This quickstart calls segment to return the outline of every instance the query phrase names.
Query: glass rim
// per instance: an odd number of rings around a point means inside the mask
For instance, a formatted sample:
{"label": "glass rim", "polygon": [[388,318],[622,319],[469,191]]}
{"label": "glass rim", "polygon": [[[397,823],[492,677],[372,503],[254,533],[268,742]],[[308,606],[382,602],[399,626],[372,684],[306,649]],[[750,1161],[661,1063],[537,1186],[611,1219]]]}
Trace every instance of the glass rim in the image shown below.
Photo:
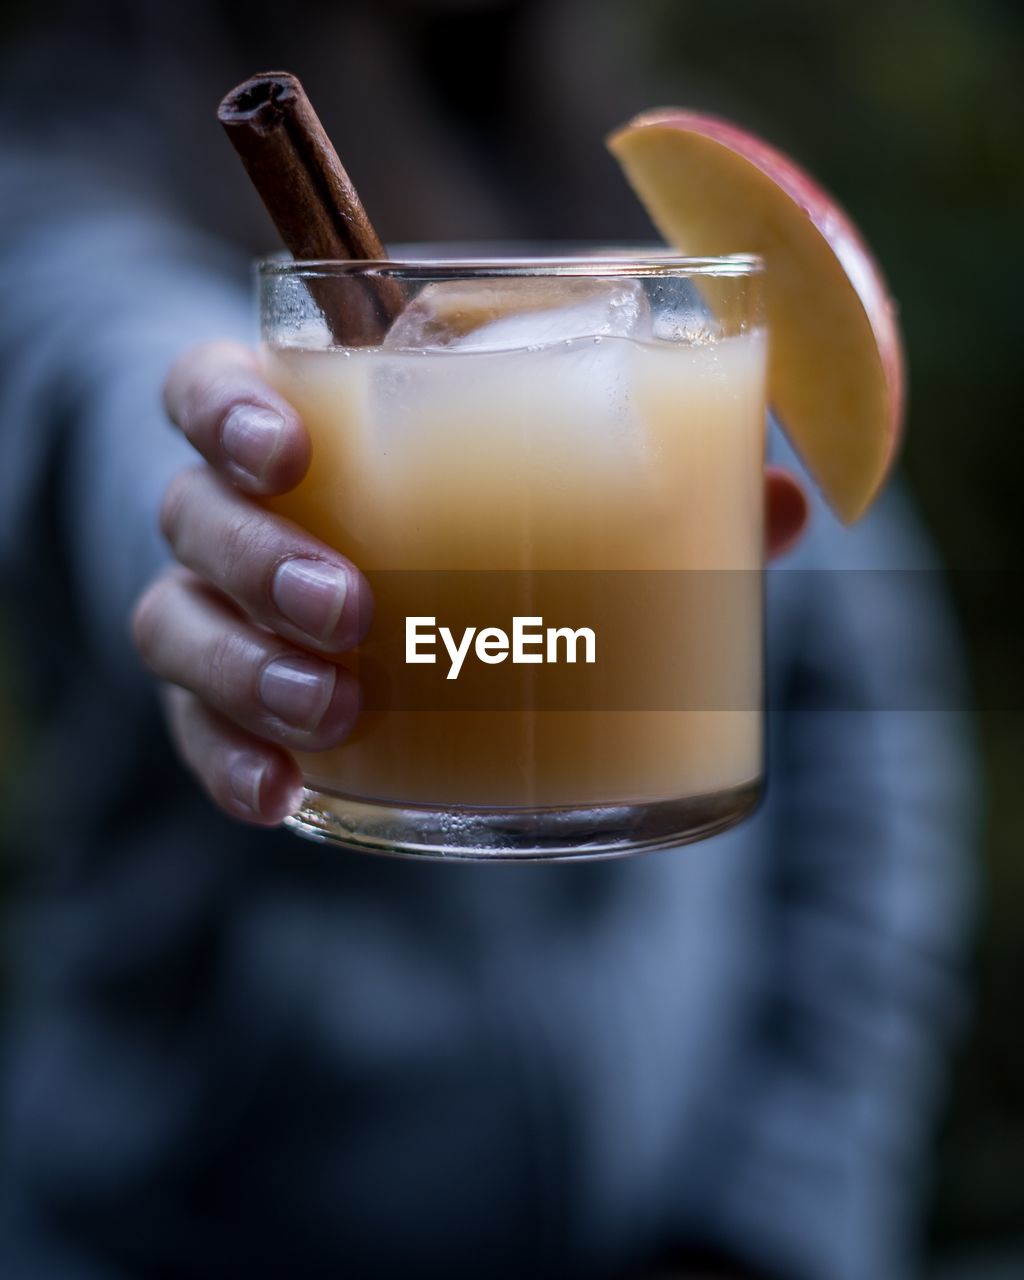
{"label": "glass rim", "polygon": [[[528,242],[517,242],[507,247],[513,252],[499,252],[505,247],[498,243],[491,245],[432,244],[395,246],[396,255],[386,259],[294,259],[283,252],[260,259],[254,264],[258,277],[341,278],[365,275],[419,279],[555,276],[621,277],[693,276],[723,278],[745,278],[759,275],[765,270],[763,257],[749,252],[715,256],[687,256],[663,245],[615,246],[606,244],[538,243],[533,252]],[[440,257],[449,248],[460,252]]]}

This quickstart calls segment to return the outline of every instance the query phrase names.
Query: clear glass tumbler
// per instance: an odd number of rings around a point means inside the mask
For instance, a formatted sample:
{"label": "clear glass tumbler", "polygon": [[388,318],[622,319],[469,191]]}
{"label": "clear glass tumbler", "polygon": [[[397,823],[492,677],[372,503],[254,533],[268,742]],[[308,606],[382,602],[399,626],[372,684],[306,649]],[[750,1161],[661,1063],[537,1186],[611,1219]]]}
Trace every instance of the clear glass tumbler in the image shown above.
{"label": "clear glass tumbler", "polygon": [[[761,264],[757,258],[683,259],[658,252],[571,252],[453,259],[440,246],[387,262],[263,262],[259,267],[263,359],[268,377],[302,414],[313,441],[313,463],[303,483],[271,505],[352,560],[370,581],[376,609],[368,640],[341,661],[360,679],[364,706],[353,736],[337,749],[299,757],[307,790],[290,826],[304,835],[377,852],[450,859],[527,860],[608,856],[685,843],[729,827],[756,806],[762,781],[762,563],[766,337],[760,306]],[[362,345],[341,345],[326,316],[367,314],[382,287],[401,302],[397,320]]]}

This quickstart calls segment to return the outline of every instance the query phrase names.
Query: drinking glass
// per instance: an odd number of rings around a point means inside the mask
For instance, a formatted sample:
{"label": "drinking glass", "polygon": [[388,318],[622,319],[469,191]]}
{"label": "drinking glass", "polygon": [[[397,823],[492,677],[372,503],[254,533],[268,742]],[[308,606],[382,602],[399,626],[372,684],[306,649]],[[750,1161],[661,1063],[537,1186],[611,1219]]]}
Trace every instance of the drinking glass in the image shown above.
{"label": "drinking glass", "polygon": [[[503,249],[457,257],[440,245],[387,261],[324,262],[266,261],[257,266],[265,375],[302,415],[312,441],[312,465],[300,486],[269,504],[354,561],[371,583],[375,614],[366,642],[340,660],[359,680],[364,704],[352,737],[336,749],[298,756],[305,782],[303,804],[287,822],[305,836],[383,853],[448,859],[543,860],[608,856],[686,843],[730,827],[757,805],[763,775],[762,666],[763,467],[767,338],[761,310],[762,263],[746,255],[692,260],[653,250]],[[383,292],[400,306],[397,319],[359,344],[340,345],[327,317],[371,315]]]}

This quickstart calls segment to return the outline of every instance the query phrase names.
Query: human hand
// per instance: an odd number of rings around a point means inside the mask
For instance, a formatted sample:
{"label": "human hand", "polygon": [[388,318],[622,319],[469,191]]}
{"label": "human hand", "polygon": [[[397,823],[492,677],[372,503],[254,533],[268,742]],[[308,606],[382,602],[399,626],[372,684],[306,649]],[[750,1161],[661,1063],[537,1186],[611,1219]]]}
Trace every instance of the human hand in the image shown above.
{"label": "human hand", "polygon": [[[139,600],[132,619],[133,638],[146,665],[163,681],[166,714],[176,750],[217,804],[234,818],[273,826],[298,807],[303,782],[290,750],[319,751],[344,741],[359,714],[359,691],[354,677],[331,660],[358,644],[371,625],[372,601],[366,581],[350,561],[291,522],[264,509],[254,498],[286,492],[303,478],[311,457],[310,440],[296,411],[262,379],[254,353],[237,343],[211,343],[188,351],[174,364],[164,388],[168,414],[206,461],[172,480],[161,509],[161,527],[179,564],[157,577]],[[779,554],[798,540],[808,508],[801,488],[790,474],[772,467],[766,473],[766,545],[769,556]]]}
{"label": "human hand", "polygon": [[323,750],[345,739],[360,709],[356,679],[332,660],[365,637],[372,615],[372,601],[366,580],[348,560],[289,521],[264,509],[254,498],[281,493],[297,485],[308,468],[311,452],[308,435],[295,410],[261,378],[255,354],[236,343],[215,343],[189,350],[174,364],[164,388],[168,414],[206,461],[177,475],[168,488],[161,511],[161,528],[179,564],[157,577],[139,600],[132,618],[133,639],[146,664],[164,683],[165,712],[176,749],[213,799],[228,815],[262,825],[275,825],[299,806],[302,780],[291,750]]}

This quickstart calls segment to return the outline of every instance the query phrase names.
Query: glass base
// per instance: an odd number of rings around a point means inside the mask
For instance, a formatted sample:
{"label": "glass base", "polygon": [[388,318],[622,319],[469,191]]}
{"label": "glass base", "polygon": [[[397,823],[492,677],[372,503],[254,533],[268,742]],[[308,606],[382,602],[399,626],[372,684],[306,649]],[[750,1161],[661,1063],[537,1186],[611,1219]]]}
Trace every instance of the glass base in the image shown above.
{"label": "glass base", "polygon": [[301,807],[285,824],[305,838],[378,854],[442,861],[513,862],[611,858],[699,841],[735,825],[754,810],[761,796],[761,779],[734,788],[705,795],[644,804],[502,810],[477,808],[405,806],[305,790]]}

